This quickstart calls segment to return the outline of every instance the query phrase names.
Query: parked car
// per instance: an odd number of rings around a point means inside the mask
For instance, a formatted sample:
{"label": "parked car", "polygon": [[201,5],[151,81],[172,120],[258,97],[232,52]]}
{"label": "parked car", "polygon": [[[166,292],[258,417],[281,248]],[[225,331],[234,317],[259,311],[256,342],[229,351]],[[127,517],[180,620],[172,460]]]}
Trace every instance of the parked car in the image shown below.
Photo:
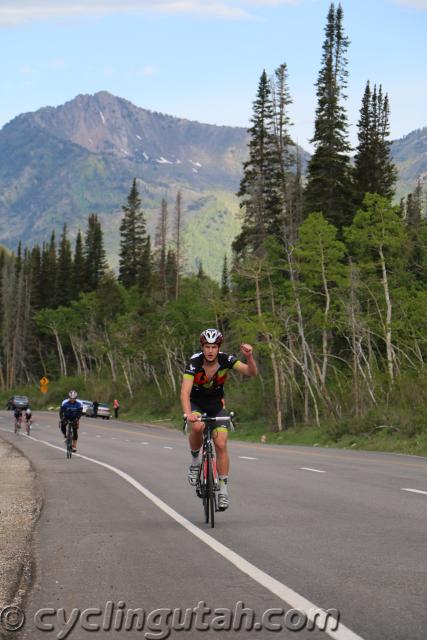
{"label": "parked car", "polygon": [[17,395],[13,395],[7,402],[7,408],[8,410],[12,410],[16,408],[19,408],[24,410],[29,407],[29,402],[28,397],[24,396]]}
{"label": "parked car", "polygon": [[[99,402],[98,407],[97,417],[101,417],[104,419],[110,419],[111,413],[109,405],[106,403],[100,403]],[[90,417],[95,417],[94,412],[93,403],[91,403],[91,406],[87,408],[86,416]]]}
{"label": "parked car", "polygon": [[83,406],[83,415],[88,415],[88,409],[91,407],[93,407],[93,403],[91,401],[79,399]]}

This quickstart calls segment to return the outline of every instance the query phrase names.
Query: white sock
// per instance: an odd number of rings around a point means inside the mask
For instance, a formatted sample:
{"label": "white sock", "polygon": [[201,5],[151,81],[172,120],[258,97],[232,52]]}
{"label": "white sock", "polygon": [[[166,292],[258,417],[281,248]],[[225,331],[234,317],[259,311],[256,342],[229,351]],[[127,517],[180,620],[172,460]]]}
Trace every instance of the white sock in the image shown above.
{"label": "white sock", "polygon": [[228,496],[228,485],[227,487],[228,480],[228,476],[224,475],[219,475],[219,489],[220,493],[227,494]]}
{"label": "white sock", "polygon": [[[191,451],[191,465],[194,466],[199,465],[200,463],[199,455],[200,451],[199,449],[196,453],[196,451]],[[197,455],[193,455],[196,454],[197,452]]]}

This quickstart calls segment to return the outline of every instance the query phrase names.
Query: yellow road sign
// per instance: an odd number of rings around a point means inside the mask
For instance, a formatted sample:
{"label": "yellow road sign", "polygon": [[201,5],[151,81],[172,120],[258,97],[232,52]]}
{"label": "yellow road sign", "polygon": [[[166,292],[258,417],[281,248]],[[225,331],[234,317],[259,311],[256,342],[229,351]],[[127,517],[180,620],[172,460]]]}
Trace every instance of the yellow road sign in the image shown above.
{"label": "yellow road sign", "polygon": [[43,376],[39,381],[40,385],[43,386],[47,386],[49,383],[49,381],[47,377]]}
{"label": "yellow road sign", "polygon": [[43,393],[47,393],[48,391],[48,387],[47,385],[44,385],[40,386],[40,391]]}

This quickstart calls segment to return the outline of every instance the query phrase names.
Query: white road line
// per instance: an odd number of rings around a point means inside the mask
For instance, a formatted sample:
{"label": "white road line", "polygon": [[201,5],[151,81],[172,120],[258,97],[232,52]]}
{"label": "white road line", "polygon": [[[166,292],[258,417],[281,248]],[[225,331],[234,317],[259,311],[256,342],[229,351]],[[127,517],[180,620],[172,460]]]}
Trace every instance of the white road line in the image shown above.
{"label": "white road line", "polygon": [[144,445],[148,445],[150,443],[146,442],[140,442],[140,444]]}
{"label": "white road line", "polygon": [[129,442],[129,440],[127,439],[125,439],[125,442]]}
{"label": "white road line", "polygon": [[[98,460],[79,454],[74,454],[74,456],[101,466],[115,473],[135,488],[166,514],[204,543],[248,576],[292,607],[304,612],[308,619],[318,625],[320,629],[335,640],[364,640],[341,623],[331,619],[326,612],[296,592],[257,567],[199,528],[168,505],[127,473],[113,466]],[[30,439],[63,452],[63,448],[45,441],[29,436]],[[336,627],[338,623],[338,629],[329,628],[329,625]],[[11,430],[1,429],[5,431]]]}
{"label": "white road line", "polygon": [[82,435],[87,435],[87,432],[82,432]]}
{"label": "white road line", "polygon": [[251,460],[256,460],[258,459],[254,457],[244,456],[239,456],[240,459]]}
{"label": "white road line", "polygon": [[168,449],[171,450],[174,448],[170,446],[163,446],[164,449]]}
{"label": "white road line", "polygon": [[99,435],[94,436],[97,438],[101,438],[103,436]]}
{"label": "white road line", "polygon": [[112,440],[116,440],[118,438],[114,437],[111,437]]}
{"label": "white road line", "polygon": [[312,468],[302,467],[299,469],[319,473],[327,473],[323,470],[320,470]]}
{"label": "white road line", "polygon": [[409,488],[401,488],[402,492],[403,491],[411,492],[419,494],[427,495],[427,491],[425,491]]}

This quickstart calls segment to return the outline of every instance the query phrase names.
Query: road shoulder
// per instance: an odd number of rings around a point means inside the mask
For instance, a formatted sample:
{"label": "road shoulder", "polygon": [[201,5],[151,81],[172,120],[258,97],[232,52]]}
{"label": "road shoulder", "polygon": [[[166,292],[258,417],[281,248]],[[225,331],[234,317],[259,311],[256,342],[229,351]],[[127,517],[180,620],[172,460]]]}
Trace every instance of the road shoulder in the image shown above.
{"label": "road shoulder", "polygon": [[[34,565],[32,555],[32,534],[42,507],[42,499],[34,471],[28,459],[11,444],[0,438],[0,611],[7,606],[20,606],[24,603],[34,576]],[[6,637],[4,628],[0,627],[0,638]]]}

